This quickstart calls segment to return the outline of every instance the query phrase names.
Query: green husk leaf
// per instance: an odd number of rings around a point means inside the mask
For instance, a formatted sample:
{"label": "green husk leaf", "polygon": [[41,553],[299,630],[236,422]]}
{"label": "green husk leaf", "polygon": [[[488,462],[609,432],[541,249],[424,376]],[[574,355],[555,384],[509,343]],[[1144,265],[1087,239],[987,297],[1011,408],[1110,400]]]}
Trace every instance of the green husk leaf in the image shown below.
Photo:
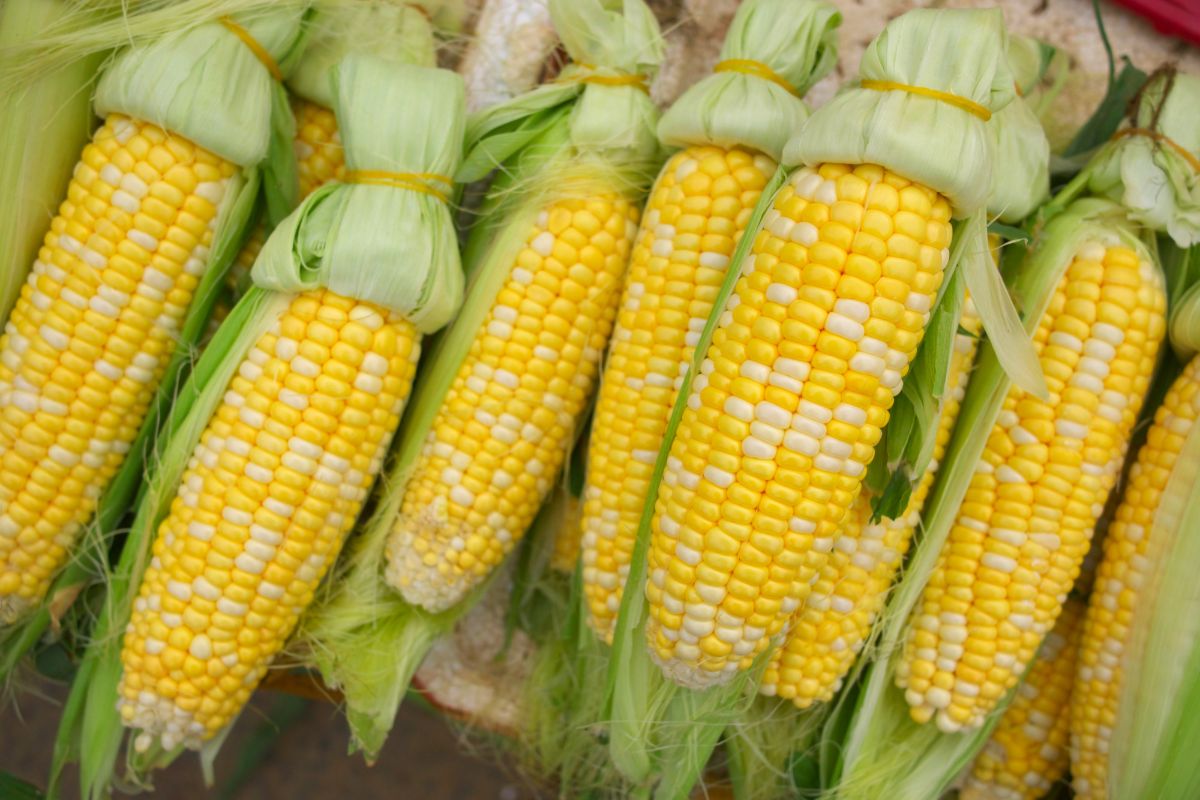
{"label": "green husk leaf", "polygon": [[[993,165],[990,191],[987,204],[988,214],[1006,222],[1015,222],[1023,219],[1046,200],[1050,192],[1049,165],[1050,145],[1041,122],[1030,105],[1018,95],[1013,101],[995,113],[987,126],[993,149]],[[1016,75],[1018,67],[1014,62],[1014,42],[1023,41],[1014,36],[1009,41],[1009,61]]]}
{"label": "green husk leaf", "polygon": [[[0,93],[0,119],[5,119],[6,131],[0,142],[0,290],[0,320],[7,319],[46,233],[46,220],[52,217],[63,197],[75,161],[91,133],[92,121],[90,95],[95,75],[106,54],[98,52],[64,64],[13,91]],[[0,6],[0,73],[14,68],[9,48],[28,37],[36,37],[74,5],[70,0],[11,0]],[[101,14],[112,10],[102,7]]]}
{"label": "green husk leaf", "polygon": [[[878,164],[947,196],[958,217],[967,217],[987,204],[990,183],[991,151],[984,121],[966,111],[939,100],[905,92],[850,88],[814,113],[785,149],[783,160],[787,165],[833,163]],[[1005,56],[1007,41],[1001,10],[916,9],[892,20],[864,53],[859,72],[861,78],[924,87],[957,95],[997,112],[1014,99],[1013,77]]]}
{"label": "green husk leaf", "polygon": [[[655,743],[660,734],[660,717],[669,706],[672,693],[688,691],[667,682],[649,656],[645,642],[648,609],[643,589],[647,571],[647,558],[655,498],[664,473],[672,442],[681,420],[694,376],[698,372],[720,317],[719,309],[723,309],[733,291],[740,270],[739,266],[750,251],[754,237],[744,234],[738,243],[708,319],[694,350],[693,360],[683,378],[649,482],[647,496],[626,578],[626,585],[613,635],[606,685],[606,715],[610,735],[609,753],[618,770],[634,785],[649,785],[656,777],[655,770],[664,772],[673,765],[657,760]],[[783,184],[786,172],[780,167],[766,185],[746,227],[747,231],[757,231],[776,193]],[[697,759],[694,752],[685,755],[694,763]]]}
{"label": "green husk leaf", "polygon": [[799,763],[812,764],[807,756],[819,731],[820,714],[798,710],[791,701],[758,696],[728,729],[724,745],[735,800],[774,800],[793,796],[816,781],[816,776],[795,778]]}
{"label": "green husk leaf", "polygon": [[[1109,84],[1104,97],[1096,110],[1080,129],[1062,153],[1068,164],[1082,162],[1099,147],[1108,142],[1116,131],[1125,115],[1130,104],[1147,80],[1148,75],[1137,68],[1124,56],[1121,70]],[[1064,171],[1060,167],[1055,173]]]}
{"label": "green husk leaf", "polygon": [[6,771],[0,771],[0,796],[10,800],[44,800],[44,795],[37,787],[17,777]]}
{"label": "green husk leaf", "polygon": [[1147,560],[1152,567],[1140,593],[1131,623],[1133,633],[1122,656],[1123,677],[1118,698],[1118,712],[1109,746],[1109,793],[1115,797],[1152,797],[1167,800],[1183,800],[1200,795],[1200,776],[1188,759],[1200,730],[1200,585],[1195,580],[1196,563],[1200,563],[1200,498],[1200,425],[1192,424],[1159,502],[1150,530]]}
{"label": "green husk leaf", "polygon": [[[865,668],[857,690],[839,700],[825,731],[821,765],[828,797],[849,800],[885,797],[935,797],[945,790],[981,747],[1008,700],[1002,702],[984,727],[971,733],[941,734],[933,724],[921,725],[911,720],[903,692],[894,686],[894,663],[902,656],[908,620],[935,565],[1012,381],[1001,366],[993,341],[984,344],[960,411],[960,417],[923,516],[923,533],[879,623],[877,651],[884,657]],[[1082,244],[1094,240],[1117,242],[1147,253],[1119,206],[1100,199],[1084,199],[1070,206],[1039,233],[1028,258],[1011,280],[1011,291],[1025,312],[1026,332],[1031,333],[1040,321],[1063,273]]]}
{"label": "green husk leaf", "polygon": [[842,17],[835,7],[819,0],[746,0],[736,12],[719,55],[721,60],[753,60],[765,65],[793,88],[795,94],[779,84],[758,76],[737,72],[721,72],[708,76],[686,91],[663,116],[658,127],[658,138],[667,146],[712,145],[725,148],[746,146],[778,160],[789,137],[808,118],[809,110],[800,98],[835,66],[837,55],[837,29]]}
{"label": "green husk leaf", "polygon": [[[241,39],[218,22],[211,22],[168,35],[120,53],[100,78],[94,103],[97,114],[121,113],[158,124],[241,166],[255,165],[266,158],[271,137],[272,103],[277,87],[270,73]],[[303,14],[290,7],[275,11],[239,16],[236,21],[282,66],[295,59],[302,45],[301,26]]]}
{"label": "green husk leaf", "polygon": [[1160,140],[1144,135],[1125,136],[1112,141],[1089,166],[1089,189],[1094,193],[1122,203],[1129,211],[1131,219],[1155,231],[1165,231],[1181,248],[1200,243],[1200,173],[1195,166],[1200,147],[1200,127],[1196,121],[1196,110],[1200,105],[1200,78],[1168,68],[1155,73],[1141,90],[1138,106],[1131,123],[1134,128],[1151,131],[1166,139]]}
{"label": "green husk leaf", "polygon": [[307,46],[300,61],[287,79],[288,88],[298,96],[327,108],[334,108],[335,82],[333,71],[347,54],[356,53],[415,65],[432,67],[436,65],[435,45],[430,21],[425,12],[416,4],[372,1],[347,3],[343,0],[317,0]]}
{"label": "green husk leaf", "polygon": [[[250,274],[254,284],[275,291],[296,292],[322,287],[403,313],[425,334],[442,327],[457,310],[462,298],[462,272],[453,224],[445,201],[434,194],[396,186],[332,183],[313,191],[293,214],[272,232]],[[345,150],[347,169],[450,176],[461,157],[463,86],[461,78],[450,71],[386,61],[377,57],[352,53],[336,68],[338,82],[335,109]],[[371,264],[397,264],[394,269],[366,269]],[[449,186],[433,184],[429,191],[446,192]],[[416,127],[403,122],[411,117],[424,121]],[[379,118],[385,112],[393,115],[391,119]]]}

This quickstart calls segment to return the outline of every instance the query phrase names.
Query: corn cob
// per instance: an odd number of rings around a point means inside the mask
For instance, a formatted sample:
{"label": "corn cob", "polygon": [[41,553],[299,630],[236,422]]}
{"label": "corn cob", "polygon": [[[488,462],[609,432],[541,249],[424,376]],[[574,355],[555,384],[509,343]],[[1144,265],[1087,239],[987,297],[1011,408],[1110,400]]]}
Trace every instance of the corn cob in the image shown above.
{"label": "corn cob", "polygon": [[978,758],[959,794],[960,800],[1037,800],[1045,795],[1065,776],[1068,766],[1069,713],[1078,647],[1085,605],[1076,598],[1066,603],[1055,627],[1046,637],[1030,670]]}
{"label": "corn cob", "polygon": [[[987,187],[932,171],[901,141],[917,131],[904,110],[940,101],[870,88],[912,83],[918,46],[900,60],[864,59],[864,86],[815,113],[785,152],[785,163],[802,163],[772,199],[693,384],[659,489],[647,562],[648,645],[666,675],[684,686],[703,687],[729,680],[777,636],[804,599],[858,491],[909,364],[921,340],[948,263],[953,204],[971,214],[982,205]],[[895,34],[879,38],[871,47],[886,50],[969,30],[982,48],[943,77],[953,83],[968,71],[1007,72],[998,58],[978,58],[1000,46],[1000,19],[970,12],[911,12],[889,23]],[[1006,88],[975,94],[976,114],[945,112],[961,140],[981,142],[985,103],[1004,104],[1011,93],[1011,78]],[[848,121],[885,104],[898,115],[894,125],[872,125],[869,145]],[[837,159],[860,159],[895,163],[919,181],[896,168]],[[922,128],[931,136],[945,136],[950,128]],[[986,163],[971,157],[972,170],[986,170]],[[957,90],[978,92],[963,82]]]}
{"label": "corn cob", "polygon": [[457,374],[408,483],[390,543],[389,581],[411,602],[433,611],[449,608],[496,565],[527,529],[562,465],[596,381],[601,354],[611,331],[622,277],[636,230],[638,209],[621,194],[597,193],[589,198],[561,200],[540,212]]}
{"label": "corn cob", "polygon": [[658,498],[649,562],[650,635],[653,651],[662,662],[682,661],[702,685],[752,659],[798,606],[814,572],[803,563],[809,548],[831,546],[845,510],[851,506],[908,363],[911,359],[940,282],[951,235],[949,203],[936,192],[876,166],[828,164],[796,171],[775,198],[691,392]]}
{"label": "corn cob", "polygon": [[901,517],[872,522],[869,496],[862,493],[840,530],[808,596],[791,625],[784,643],[773,655],[759,687],[763,694],[791,699],[800,708],[829,700],[840,687],[842,680],[866,642],[875,617],[884,604],[888,590],[920,522],[920,513],[955,426],[979,340],[980,323],[968,301],[960,322],[964,332],[957,334],[931,461]]}
{"label": "corn cob", "polygon": [[555,48],[556,38],[547,0],[487,0],[476,23],[475,34],[459,69],[467,84],[468,111],[475,112],[506,101],[533,88],[538,82],[547,58]]}
{"label": "corn cob", "polygon": [[1168,392],[1134,464],[1120,505],[1103,544],[1104,553],[1083,627],[1077,676],[1070,712],[1072,786],[1080,798],[1106,798],[1111,796],[1109,777],[1109,741],[1115,727],[1125,676],[1123,657],[1125,647],[1132,636],[1131,622],[1139,601],[1139,591],[1145,586],[1151,565],[1148,559],[1152,522],[1184,441],[1200,415],[1200,359],[1193,358]]}
{"label": "corn cob", "polygon": [[725,150],[710,146],[692,146],[680,152],[667,163],[648,200],[644,223],[636,242],[597,404],[585,486],[583,519],[584,589],[588,601],[589,623],[606,638],[611,636],[652,470],[674,400],[679,374],[692,359],[692,351],[707,318],[734,248],[775,165],[768,157],[737,148]]}
{"label": "corn cob", "polygon": [[[198,438],[160,523],[121,649],[120,715],[125,724],[138,730],[136,748],[198,746],[225,728],[242,707],[291,633],[356,520],[377,474],[411,388],[423,334],[440,322],[325,289],[273,296],[281,309],[246,351]],[[397,82],[396,100],[415,104],[423,92],[442,94],[425,102],[428,112],[458,134],[463,89],[456,75],[417,67],[400,68],[371,58],[351,56],[341,64],[339,112],[362,125],[364,103],[390,98],[381,91]],[[408,207],[442,235],[450,229],[446,206],[404,184],[387,192],[403,192],[432,207]],[[291,246],[292,221],[279,226],[255,266],[255,277]],[[413,174],[445,173],[458,144],[434,147],[414,165]],[[345,220],[332,220],[330,231],[308,232],[332,243],[347,230]],[[441,251],[446,242],[413,244],[412,259]],[[384,154],[359,153],[356,161],[386,161]],[[433,265],[418,262],[404,267],[432,274]],[[349,197],[361,187],[344,185],[333,190]],[[310,210],[305,204],[293,218],[303,224]],[[387,252],[377,243],[362,253]],[[434,286],[429,291],[447,292],[452,285]],[[416,241],[431,236],[417,228]],[[458,261],[452,246],[445,257]]]}
{"label": "corn cob", "polygon": [[87,148],[0,341],[0,445],[4,472],[0,501],[0,622],[11,623],[41,599],[134,439],[171,354],[174,338],[205,268],[219,207],[236,167],[232,163],[154,125],[111,114]]}
{"label": "corn cob", "polygon": [[[97,103],[110,113],[81,156],[64,202],[54,220],[0,340],[0,442],[0,625],[17,621],[41,600],[131,447],[171,359],[185,319],[206,270],[225,196],[238,186],[239,162],[261,156],[267,138],[251,135],[236,143],[203,129],[185,115],[162,114],[192,132],[190,138],[117,111],[125,102],[125,71],[147,69],[135,59],[162,57],[162,50],[148,49],[117,61],[101,80]],[[215,25],[197,29],[197,36],[215,37],[245,74],[270,84],[269,72],[231,32],[214,33]],[[239,114],[263,112],[233,103],[208,121],[236,126]],[[275,49],[289,48],[294,29],[270,30],[264,22],[259,30],[272,36]],[[140,101],[148,112],[162,99],[153,95]],[[155,87],[169,93],[170,80]]]}
{"label": "corn cob", "polygon": [[712,309],[729,262],[763,190],[776,168],[788,131],[796,129],[809,113],[800,97],[833,66],[838,16],[826,3],[751,0],[740,7],[729,28],[715,72],[693,87],[666,112],[658,129],[663,143],[683,147],[664,167],[651,193],[629,273],[597,405],[584,494],[583,542],[584,582],[589,624],[606,640],[610,640],[658,453],[681,380]]}
{"label": "corn cob", "polygon": [[376,474],[410,388],[420,348],[415,327],[398,314],[327,291],[298,294],[270,332],[260,338],[243,361],[196,448],[154,545],[154,556],[143,579],[122,652],[121,714],[125,723],[142,731],[139,747],[146,748],[157,731],[166,750],[183,743],[194,746],[223,728],[244,704],[298,619],[354,522]]}
{"label": "corn cob", "polygon": [[[387,580],[407,602],[437,612],[454,606],[495,567],[525,533],[559,473],[597,381],[600,360],[613,326],[622,282],[637,231],[638,201],[658,152],[649,125],[657,116],[644,92],[644,71],[656,64],[661,43],[652,13],[639,2],[627,2],[618,10],[593,0],[575,4],[552,0],[549,8],[569,53],[588,64],[568,65],[558,82],[533,93],[559,97],[564,108],[586,109],[590,127],[573,121],[571,131],[555,127],[543,134],[554,146],[514,155],[502,187],[494,187],[487,205],[495,209],[468,244],[468,264],[480,255],[467,308],[448,336],[455,340],[434,414],[419,424],[420,447],[406,481],[387,545]],[[513,107],[500,106],[479,116],[479,138],[487,137],[496,124],[526,113],[519,97]],[[505,200],[505,190],[524,181],[533,188],[519,200]],[[598,111],[610,104],[630,111],[623,117],[602,118]],[[580,143],[574,140],[575,129],[588,132]]]}
{"label": "corn cob", "polygon": [[921,723],[935,717],[945,732],[975,727],[1016,682],[1053,623],[1077,574],[1108,494],[1116,480],[1136,417],[1147,389],[1165,329],[1165,294],[1158,270],[1135,250],[1113,241],[1091,240],[1079,246],[1033,338],[1051,391],[1051,402],[1042,401],[1017,388],[1010,390],[951,531],[912,620],[895,683],[904,690],[913,718]]}

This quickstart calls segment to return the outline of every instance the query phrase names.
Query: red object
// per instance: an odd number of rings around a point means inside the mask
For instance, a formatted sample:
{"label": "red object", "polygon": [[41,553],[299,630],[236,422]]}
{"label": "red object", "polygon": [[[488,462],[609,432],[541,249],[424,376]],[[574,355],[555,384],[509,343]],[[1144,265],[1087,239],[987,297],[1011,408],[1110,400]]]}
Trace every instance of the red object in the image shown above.
{"label": "red object", "polygon": [[1157,31],[1165,35],[1181,38],[1200,45],[1200,0],[1115,0],[1116,3],[1127,8],[1151,21]]}

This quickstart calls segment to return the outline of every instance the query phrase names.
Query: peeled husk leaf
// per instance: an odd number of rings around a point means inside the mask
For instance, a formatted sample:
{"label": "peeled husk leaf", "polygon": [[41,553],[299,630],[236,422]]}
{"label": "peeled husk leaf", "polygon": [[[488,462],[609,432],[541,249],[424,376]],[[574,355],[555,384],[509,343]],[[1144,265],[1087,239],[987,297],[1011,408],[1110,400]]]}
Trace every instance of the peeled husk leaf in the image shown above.
{"label": "peeled husk leaf", "polygon": [[837,29],[842,17],[833,5],[817,0],[748,0],[740,6],[730,26],[719,59],[759,61],[789,84],[794,92],[760,76],[733,71],[714,73],[687,90],[663,116],[658,127],[658,136],[664,145],[680,147],[709,144],[724,148],[745,147],[760,151],[778,162],[787,141],[810,114],[801,97],[836,65],[837,56]]}
{"label": "peeled husk leaf", "polygon": [[[990,182],[991,154],[984,120],[944,101],[906,92],[849,88],[813,114],[785,149],[783,159],[787,165],[833,163],[878,164],[948,197],[957,217],[966,217],[986,206]],[[1005,56],[1008,43],[1001,10],[916,9],[892,20],[864,53],[859,72],[860,79],[887,81],[950,93],[977,103],[994,113],[1010,103],[1014,96],[1013,78]]]}
{"label": "peeled husk leaf", "polygon": [[1143,135],[1120,136],[1105,146],[1087,169],[1089,191],[1124,204],[1129,210],[1131,218],[1153,230],[1166,232],[1179,247],[1189,247],[1200,242],[1200,171],[1196,167],[1196,159],[1200,157],[1200,126],[1197,122],[1197,110],[1200,106],[1200,77],[1168,70],[1156,73],[1142,90],[1137,111],[1131,122],[1133,127],[1153,131],[1168,138],[1191,155],[1190,160],[1168,144]]}
{"label": "peeled husk leaf", "polygon": [[[877,652],[885,655],[871,664],[859,664],[854,673],[860,676],[854,689],[842,695],[826,727],[821,758],[821,772],[827,797],[842,800],[865,800],[883,797],[936,797],[947,789],[987,740],[1007,701],[1002,702],[980,730],[954,734],[941,734],[934,724],[922,725],[912,721],[903,691],[894,686],[894,664],[903,654],[908,621],[934,568],[1011,384],[997,357],[995,343],[985,341],[961,408],[959,419],[925,510],[922,535],[906,565],[903,578],[893,591],[879,625]],[[1044,227],[1035,240],[1029,255],[1007,282],[1023,311],[1026,330],[1031,334],[1039,323],[1059,281],[1081,245],[1090,240],[1125,244],[1148,258],[1149,252],[1120,207],[1104,200],[1088,198],[1074,203]]]}

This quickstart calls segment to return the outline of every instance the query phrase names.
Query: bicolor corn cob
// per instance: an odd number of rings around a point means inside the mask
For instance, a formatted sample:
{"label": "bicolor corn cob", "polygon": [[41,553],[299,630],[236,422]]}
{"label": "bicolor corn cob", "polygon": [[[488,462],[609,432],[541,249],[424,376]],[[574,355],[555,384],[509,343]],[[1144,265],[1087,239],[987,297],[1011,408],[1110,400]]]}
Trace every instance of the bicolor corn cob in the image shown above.
{"label": "bicolor corn cob", "polygon": [[1131,622],[1151,568],[1148,557],[1151,527],[1163,493],[1187,436],[1200,416],[1200,358],[1194,358],[1172,386],[1158,411],[1126,483],[1124,495],[1103,543],[1103,554],[1083,628],[1076,682],[1071,708],[1071,767],[1075,794],[1086,800],[1109,798],[1109,741],[1116,723],[1124,679],[1123,650],[1133,634]]}
{"label": "bicolor corn cob", "polygon": [[561,524],[555,535],[549,564],[552,570],[569,575],[574,573],[581,552],[581,539],[579,535],[582,506],[581,500],[573,496],[568,492],[563,492],[566,496],[563,501],[565,507],[561,517]]}
{"label": "bicolor corn cob", "polygon": [[641,230],[634,248],[595,411],[585,487],[582,527],[585,593],[591,626],[606,639],[611,637],[655,461],[663,439],[681,375],[692,359],[693,349],[708,318],[733,251],[776,164],[768,158],[740,149],[693,146],[679,152],[666,164],[647,202]]}
{"label": "bicolor corn cob", "polygon": [[204,271],[219,209],[236,166],[155,125],[112,114],[84,150],[69,187],[0,340],[0,623],[13,622],[42,598],[132,444],[175,346],[176,336]]}
{"label": "bicolor corn cob", "polygon": [[1069,712],[1084,606],[1080,600],[1068,600],[1054,629],[1047,635],[1031,668],[977,759],[959,795],[961,800],[1037,800],[1045,795],[1065,776],[1068,766]]}
{"label": "bicolor corn cob", "polygon": [[297,295],[278,321],[246,354],[194,451],[167,516],[161,524],[124,639],[119,707],[125,723],[142,731],[136,743],[140,750],[157,741],[167,750],[181,744],[194,747],[216,734],[238,713],[294,627],[359,514],[383,458],[410,389],[419,351],[417,330],[401,316],[324,290]]}
{"label": "bicolor corn cob", "polygon": [[957,333],[931,461],[900,517],[871,523],[870,498],[865,494],[860,495],[818,572],[810,593],[791,623],[787,636],[766,668],[760,686],[761,693],[791,699],[799,709],[831,699],[863,647],[920,520],[921,511],[954,429],[970,375],[982,325],[968,298],[964,307],[960,325],[964,332]]}
{"label": "bicolor corn cob", "polygon": [[595,385],[601,356],[613,325],[622,278],[637,229],[638,209],[622,196],[611,194],[557,201],[538,215],[451,385],[409,481],[389,544],[388,580],[410,602],[435,612],[450,607],[482,580],[524,534],[558,474]]}
{"label": "bicolor corn cob", "polygon": [[936,719],[945,732],[976,727],[1016,682],[1055,620],[1081,566],[1095,525],[1119,473],[1132,428],[1145,396],[1165,329],[1165,294],[1158,270],[1128,247],[1091,241],[1079,248],[1056,290],[1033,338],[1051,395],[1047,403],[1016,388],[1010,389],[954,524],[910,624],[905,651],[895,673],[916,721]]}
{"label": "bicolor corn cob", "polygon": [[919,343],[948,258],[951,208],[944,196],[877,166],[827,164],[795,171],[774,198],[693,386],[658,495],[649,555],[649,646],[666,673],[678,682],[698,687],[722,681],[750,662],[777,635],[804,600],[820,564],[809,556],[830,548],[855,498],[905,373]]}

